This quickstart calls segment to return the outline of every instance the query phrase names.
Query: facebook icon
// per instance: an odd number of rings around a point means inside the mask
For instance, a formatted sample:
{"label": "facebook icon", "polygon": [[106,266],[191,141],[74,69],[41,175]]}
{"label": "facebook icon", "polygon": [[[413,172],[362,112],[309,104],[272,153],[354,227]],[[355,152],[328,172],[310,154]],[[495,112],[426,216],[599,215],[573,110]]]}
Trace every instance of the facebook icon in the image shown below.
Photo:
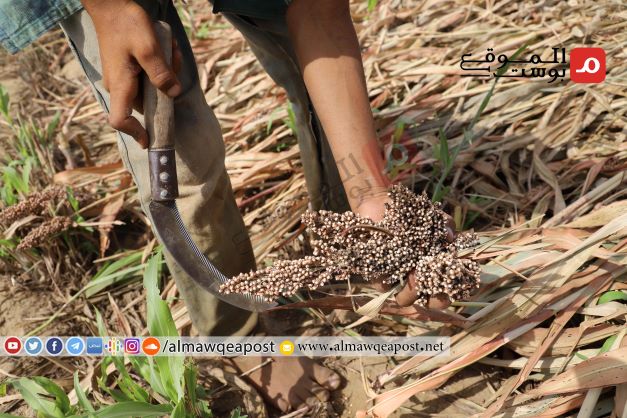
{"label": "facebook icon", "polygon": [[47,339],[46,344],[46,351],[51,355],[56,356],[60,354],[63,349],[63,343],[61,339],[57,337],[51,337]]}

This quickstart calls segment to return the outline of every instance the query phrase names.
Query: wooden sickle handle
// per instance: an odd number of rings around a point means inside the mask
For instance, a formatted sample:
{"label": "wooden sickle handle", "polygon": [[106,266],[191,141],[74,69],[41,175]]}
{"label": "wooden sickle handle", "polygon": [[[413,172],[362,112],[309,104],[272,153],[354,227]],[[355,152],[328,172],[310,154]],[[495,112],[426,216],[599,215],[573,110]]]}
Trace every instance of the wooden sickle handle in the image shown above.
{"label": "wooden sickle handle", "polygon": [[[143,103],[145,127],[149,137],[149,147],[148,151],[152,200],[158,201],[167,201],[176,199],[178,192],[175,160],[174,125],[174,112],[173,99],[153,86],[147,76],[144,76],[143,85]],[[159,21],[154,26],[156,35],[168,65],[172,66],[172,36],[169,24]]]}

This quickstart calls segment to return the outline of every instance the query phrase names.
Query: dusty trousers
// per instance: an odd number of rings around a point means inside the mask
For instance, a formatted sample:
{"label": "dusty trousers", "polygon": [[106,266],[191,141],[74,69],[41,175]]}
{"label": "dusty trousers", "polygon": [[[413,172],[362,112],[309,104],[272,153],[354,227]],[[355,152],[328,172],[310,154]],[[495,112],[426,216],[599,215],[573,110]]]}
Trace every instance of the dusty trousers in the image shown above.
{"label": "dusty trousers", "polygon": [[[255,265],[253,250],[240,213],[237,207],[224,163],[225,149],[218,120],[206,102],[200,87],[194,56],[182,24],[173,5],[167,0],[136,0],[153,19],[166,21],[171,27],[183,55],[182,69],[178,74],[183,90],[175,100],[175,130],[177,169],[180,196],[177,201],[183,220],[194,241],[205,254],[225,275],[230,276],[253,269]],[[311,205],[313,209],[348,210],[348,204],[332,154],[309,99],[287,33],[284,16],[278,16],[276,20],[256,19],[225,13],[226,18],[240,31],[263,66],[272,78],[286,90],[296,116],[296,128]],[[202,335],[246,335],[256,325],[257,315],[228,305],[197,285],[176,264],[166,252],[166,261],[196,329]],[[97,99],[106,112],[109,108],[109,96],[103,85],[99,48],[94,26],[88,14],[83,10],[62,21],[61,26],[92,87]],[[150,199],[150,190],[147,151],[140,148],[132,137],[119,132],[118,145],[122,160],[137,185],[139,198],[145,213],[150,216],[146,209]]]}

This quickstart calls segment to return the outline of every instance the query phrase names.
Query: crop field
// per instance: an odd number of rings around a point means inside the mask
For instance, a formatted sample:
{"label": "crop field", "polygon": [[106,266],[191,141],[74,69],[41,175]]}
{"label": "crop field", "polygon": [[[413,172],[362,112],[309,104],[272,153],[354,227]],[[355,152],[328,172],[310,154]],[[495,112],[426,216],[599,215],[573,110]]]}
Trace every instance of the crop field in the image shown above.
{"label": "crop field", "polygon": [[[376,290],[360,282],[319,275],[321,259],[305,262],[316,246],[313,218],[302,218],[309,205],[292,108],[285,93],[263,70],[241,34],[200,0],[175,3],[193,46],[205,99],[218,116],[226,147],[226,168],[251,241],[259,272],[266,272],[288,260],[299,260],[297,282],[263,321],[274,335],[333,336],[447,336],[451,342],[449,356],[381,357],[326,357],[318,359],[342,376],[342,384],[328,400],[284,416],[341,417],[627,417],[627,12],[623,1],[570,1],[353,0],[350,6],[360,42],[370,99],[389,178],[425,196],[425,216],[434,217],[430,201],[437,202],[453,218],[458,234],[473,237],[455,248],[463,278],[452,282],[462,290],[448,293],[458,297],[446,310],[425,307],[427,292],[413,305],[400,307],[389,290]],[[117,139],[60,30],[54,30],[17,55],[0,54],[0,336],[198,335],[164,260],[163,252],[141,207],[134,182],[119,158]],[[0,357],[0,417],[120,417],[143,416],[268,417],[281,416],[242,375],[223,369],[223,359],[116,357],[5,357]],[[566,71],[566,77],[478,77],[461,68],[462,55],[483,63],[487,52],[525,61],[535,53],[551,69]],[[601,83],[574,83],[568,76],[568,63],[553,61],[554,51],[593,46],[605,50],[607,75]],[[288,280],[276,272],[258,282],[277,294],[273,281]],[[366,261],[341,277],[386,266]],[[322,266],[340,275],[338,254],[331,254]],[[355,237],[326,237],[356,248]],[[423,268],[423,278],[438,268],[437,260]],[[230,289],[251,289],[249,277]],[[376,229],[372,234],[382,240],[391,233]],[[384,263],[404,263],[400,255]],[[344,231],[360,222],[348,219]],[[424,279],[421,289],[434,285]]]}

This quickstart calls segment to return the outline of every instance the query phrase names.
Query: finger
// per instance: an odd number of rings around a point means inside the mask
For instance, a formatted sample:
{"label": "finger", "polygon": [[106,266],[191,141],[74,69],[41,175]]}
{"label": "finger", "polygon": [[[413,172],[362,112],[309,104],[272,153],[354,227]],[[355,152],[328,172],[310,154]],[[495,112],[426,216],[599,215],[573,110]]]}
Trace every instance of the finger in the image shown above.
{"label": "finger", "polygon": [[396,302],[403,307],[412,305],[416,301],[417,297],[416,288],[416,278],[414,273],[410,273],[407,278],[405,286],[395,295]]}
{"label": "finger", "polygon": [[387,292],[391,288],[390,284],[386,283],[384,283],[382,279],[375,279],[377,280],[373,280],[369,283],[370,287],[380,292]]}
{"label": "finger", "polygon": [[181,86],[173,70],[165,61],[164,55],[155,37],[153,37],[151,42],[147,45],[141,48],[141,50],[134,53],[135,58],[150,80],[151,84],[171,97],[177,96],[181,91]]}
{"label": "finger", "polygon": [[448,295],[441,293],[435,295],[431,296],[428,302],[428,308],[432,309],[436,309],[440,310],[445,309],[449,306],[450,306],[451,302],[448,296]]}
{"label": "finger", "polygon": [[133,103],[138,91],[138,78],[127,72],[125,75],[116,80],[111,82],[109,123],[115,129],[131,136],[139,143],[142,148],[148,147],[148,137],[145,130],[137,119],[131,116]]}
{"label": "finger", "polygon": [[444,212],[441,212],[444,214],[445,218],[447,233],[447,241],[452,242],[455,240],[456,236],[456,226],[454,218]]}
{"label": "finger", "polygon": [[449,226],[447,226],[447,240],[450,244],[451,243],[454,241],[455,241],[456,234],[454,230],[454,229]]}

